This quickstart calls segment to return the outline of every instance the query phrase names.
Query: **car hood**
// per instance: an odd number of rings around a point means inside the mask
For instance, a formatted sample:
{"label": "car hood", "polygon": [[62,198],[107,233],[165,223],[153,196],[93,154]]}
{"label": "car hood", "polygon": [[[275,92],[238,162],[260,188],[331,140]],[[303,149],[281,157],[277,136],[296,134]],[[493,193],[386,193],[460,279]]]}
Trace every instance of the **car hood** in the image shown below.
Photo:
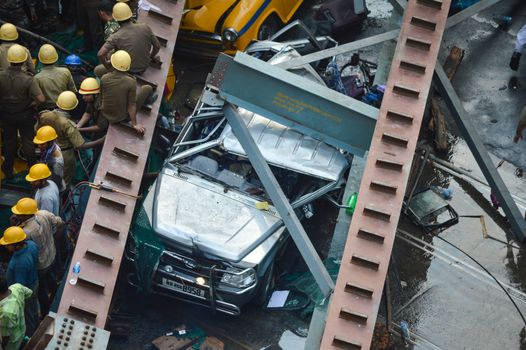
{"label": "car hood", "polygon": [[256,209],[257,200],[232,190],[225,192],[224,187],[194,174],[182,173],[177,174],[174,170],[165,168],[157,180],[156,199],[153,209],[154,213],[153,228],[161,237],[174,243],[183,245],[231,261],[239,261],[252,252],[258,239],[270,230],[279,227],[273,235],[256,248],[262,253],[273,246],[283,232],[284,228],[278,215],[272,206],[269,211]]}
{"label": "car hood", "polygon": [[182,20],[181,29],[186,30],[193,30],[203,32],[215,33],[216,24],[227,10],[238,1],[236,0],[210,0],[208,1],[193,1],[190,5],[194,8],[188,8]]}

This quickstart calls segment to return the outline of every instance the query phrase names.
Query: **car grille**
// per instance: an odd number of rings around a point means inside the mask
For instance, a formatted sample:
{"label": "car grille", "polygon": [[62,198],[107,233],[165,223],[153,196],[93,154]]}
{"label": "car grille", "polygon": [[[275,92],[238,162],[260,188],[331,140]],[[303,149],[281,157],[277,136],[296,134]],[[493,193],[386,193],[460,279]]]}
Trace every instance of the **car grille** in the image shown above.
{"label": "car grille", "polygon": [[214,265],[218,268],[221,268],[212,261],[201,259],[197,260],[175,252],[171,251],[164,251],[160,259],[162,265],[168,265],[173,266],[174,270],[179,271],[191,276],[209,276],[211,270]]}

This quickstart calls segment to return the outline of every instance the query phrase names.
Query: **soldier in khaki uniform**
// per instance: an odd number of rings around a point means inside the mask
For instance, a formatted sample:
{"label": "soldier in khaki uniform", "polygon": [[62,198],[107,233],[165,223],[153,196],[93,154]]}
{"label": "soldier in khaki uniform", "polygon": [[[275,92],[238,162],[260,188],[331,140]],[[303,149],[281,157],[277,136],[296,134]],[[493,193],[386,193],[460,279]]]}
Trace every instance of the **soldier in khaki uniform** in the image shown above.
{"label": "soldier in khaki uniform", "polygon": [[153,94],[153,90],[151,86],[147,85],[142,86],[138,95],[136,91],[137,87],[136,78],[126,73],[130,69],[131,61],[130,54],[120,49],[111,56],[111,63],[114,69],[113,71],[104,75],[101,80],[100,87],[102,99],[101,114],[110,124],[122,122],[129,118],[134,129],[140,134],[144,133],[144,126],[138,123],[136,118],[137,106],[142,106],[147,98]]}
{"label": "soldier in khaki uniform", "polygon": [[144,24],[135,23],[131,21],[132,11],[126,3],[120,2],[113,7],[113,16],[119,23],[120,29],[112,35],[109,38],[98,52],[98,56],[102,64],[95,68],[95,74],[99,77],[112,68],[107,57],[114,51],[119,50],[125,50],[132,58],[132,62],[129,73],[141,75],[149,66],[151,61],[157,60],[157,54],[160,48],[160,44],[157,38],[153,33],[150,27]]}
{"label": "soldier in khaki uniform", "polygon": [[110,0],[102,0],[98,5],[98,13],[100,18],[104,23],[104,39],[105,41],[114,33],[120,29],[118,22],[113,18],[112,14],[112,10],[114,2]]}
{"label": "soldier in khaki uniform", "polygon": [[101,143],[100,141],[86,142],[76,127],[74,122],[69,119],[68,112],[74,109],[78,103],[76,96],[72,91],[65,91],[58,96],[57,103],[57,109],[50,111],[45,111],[38,115],[37,128],[46,125],[53,127],[57,134],[56,143],[61,149],[64,160],[64,181],[66,185],[70,185],[74,177],[76,164],[75,157],[75,150],[86,149],[91,148]]}
{"label": "soldier in khaki uniform", "polygon": [[51,45],[45,44],[40,47],[38,55],[40,62],[44,64],[42,69],[35,77],[46,99],[46,100],[40,109],[51,109],[55,108],[57,99],[60,93],[67,91],[77,92],[76,86],[71,73],[67,68],[54,66],[58,59],[58,55],[56,49]]}
{"label": "soldier in khaki uniform", "polygon": [[[83,80],[80,86],[79,92],[82,96],[83,100],[86,104],[86,108],[84,113],[76,126],[81,132],[98,132],[106,130],[108,126],[108,122],[107,119],[103,118],[101,114],[102,102],[100,94],[100,83],[94,78],[89,77]],[[85,126],[91,119],[93,125],[85,127]]]}
{"label": "soldier in khaki uniform", "polygon": [[[7,59],[7,52],[10,47],[16,43],[16,41],[19,37],[18,31],[14,25],[10,23],[4,23],[0,28],[0,70],[5,70],[9,67],[9,63]],[[26,72],[27,71],[34,74],[36,71],[29,50],[25,49],[28,57],[22,66],[22,70]]]}
{"label": "soldier in khaki uniform", "polygon": [[39,86],[34,78],[30,74],[22,72],[22,65],[27,59],[27,53],[26,48],[16,44],[9,48],[8,53],[8,59],[11,65],[7,70],[0,71],[0,119],[4,129],[3,142],[4,162],[2,166],[4,173],[7,177],[11,177],[14,160],[16,154],[17,136],[19,131],[22,141],[22,148],[28,164],[31,165],[35,163],[35,158],[33,140],[35,133],[33,126],[34,105],[37,103],[43,103],[45,99]]}

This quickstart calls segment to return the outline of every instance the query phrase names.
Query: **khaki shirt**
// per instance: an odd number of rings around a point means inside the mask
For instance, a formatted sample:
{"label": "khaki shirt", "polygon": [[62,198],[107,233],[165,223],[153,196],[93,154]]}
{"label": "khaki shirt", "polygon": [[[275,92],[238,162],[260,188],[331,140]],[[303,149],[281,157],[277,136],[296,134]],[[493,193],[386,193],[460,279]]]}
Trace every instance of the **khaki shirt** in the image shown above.
{"label": "khaki shirt", "polygon": [[150,54],[152,45],[159,45],[158,39],[153,33],[150,27],[146,24],[134,23],[131,22],[124,25],[116,32],[110,36],[103,46],[110,52],[120,50],[124,50],[130,54],[131,58],[131,65],[130,72],[139,74],[145,71],[149,66],[151,59]]}
{"label": "khaki shirt", "polygon": [[45,111],[40,115],[36,126],[36,130],[42,126],[47,125],[52,126],[57,133],[58,138],[55,140],[63,152],[71,149],[72,148],[78,148],[86,142],[76,127],[74,122],[69,119],[66,113],[57,109],[52,111]]}
{"label": "khaki shirt", "polygon": [[[10,65],[10,64],[7,60],[7,52],[10,47],[16,43],[12,42],[5,42],[1,44],[0,45],[0,70],[6,70]],[[26,61],[22,66],[22,70],[26,72],[28,71],[32,73],[36,73],[35,67],[32,60],[31,54],[27,48],[26,47],[27,54],[28,52],[28,57]]]}
{"label": "khaki shirt", "polygon": [[43,105],[44,108],[54,108],[58,97],[63,91],[71,91],[76,93],[77,91],[71,72],[67,68],[61,67],[57,67],[53,65],[43,66],[42,69],[35,77],[46,99]]}
{"label": "khaki shirt", "polygon": [[58,216],[54,215],[50,212],[45,210],[39,210],[33,217],[25,221],[21,226],[29,239],[33,240],[39,248],[38,270],[42,270],[50,266],[55,259],[56,251],[54,240],[54,233],[55,227],[63,224],[62,219]]}
{"label": "khaki shirt", "polygon": [[9,113],[15,113],[28,111],[38,95],[42,94],[41,90],[33,76],[28,73],[23,73],[19,67],[10,67],[6,70],[0,70],[0,109],[1,109]]}
{"label": "khaki shirt", "polygon": [[126,73],[115,70],[104,75],[101,79],[100,86],[102,101],[101,113],[103,117],[107,119],[109,123],[118,123],[128,118],[128,105],[132,103],[136,103],[136,92],[137,84],[135,78]]}
{"label": "khaki shirt", "polygon": [[100,94],[96,95],[94,101],[88,104],[86,108],[86,113],[90,114],[93,121],[93,124],[98,126],[101,130],[105,130],[108,128],[109,124],[107,119],[103,117],[101,112],[102,104],[102,103],[100,95]]}

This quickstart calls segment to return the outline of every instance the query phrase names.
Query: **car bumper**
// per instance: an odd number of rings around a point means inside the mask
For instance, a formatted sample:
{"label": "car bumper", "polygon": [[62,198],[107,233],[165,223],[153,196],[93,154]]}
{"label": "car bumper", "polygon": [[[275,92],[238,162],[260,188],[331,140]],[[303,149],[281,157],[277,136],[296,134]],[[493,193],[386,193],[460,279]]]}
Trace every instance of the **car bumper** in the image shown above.
{"label": "car bumper", "polygon": [[[241,307],[253,299],[257,291],[258,280],[251,286],[239,289],[215,282],[213,290],[210,289],[209,276],[198,276],[207,280],[206,285],[200,285],[195,282],[196,276],[189,275],[181,271],[175,270],[169,273],[163,270],[162,264],[158,266],[160,267],[156,270],[153,278],[151,292],[170,297],[187,302],[203,306],[224,313],[237,316],[241,314]],[[133,273],[127,276],[129,284],[138,287],[137,283],[134,280]],[[185,291],[181,291],[181,285],[188,289]],[[199,296],[190,292],[200,291]]]}
{"label": "car bumper", "polygon": [[228,54],[236,50],[231,50],[225,46],[220,35],[213,33],[202,32],[186,30],[180,30],[176,45],[176,52],[178,53],[196,55],[200,56],[204,58],[215,59],[220,53],[224,52]]}

